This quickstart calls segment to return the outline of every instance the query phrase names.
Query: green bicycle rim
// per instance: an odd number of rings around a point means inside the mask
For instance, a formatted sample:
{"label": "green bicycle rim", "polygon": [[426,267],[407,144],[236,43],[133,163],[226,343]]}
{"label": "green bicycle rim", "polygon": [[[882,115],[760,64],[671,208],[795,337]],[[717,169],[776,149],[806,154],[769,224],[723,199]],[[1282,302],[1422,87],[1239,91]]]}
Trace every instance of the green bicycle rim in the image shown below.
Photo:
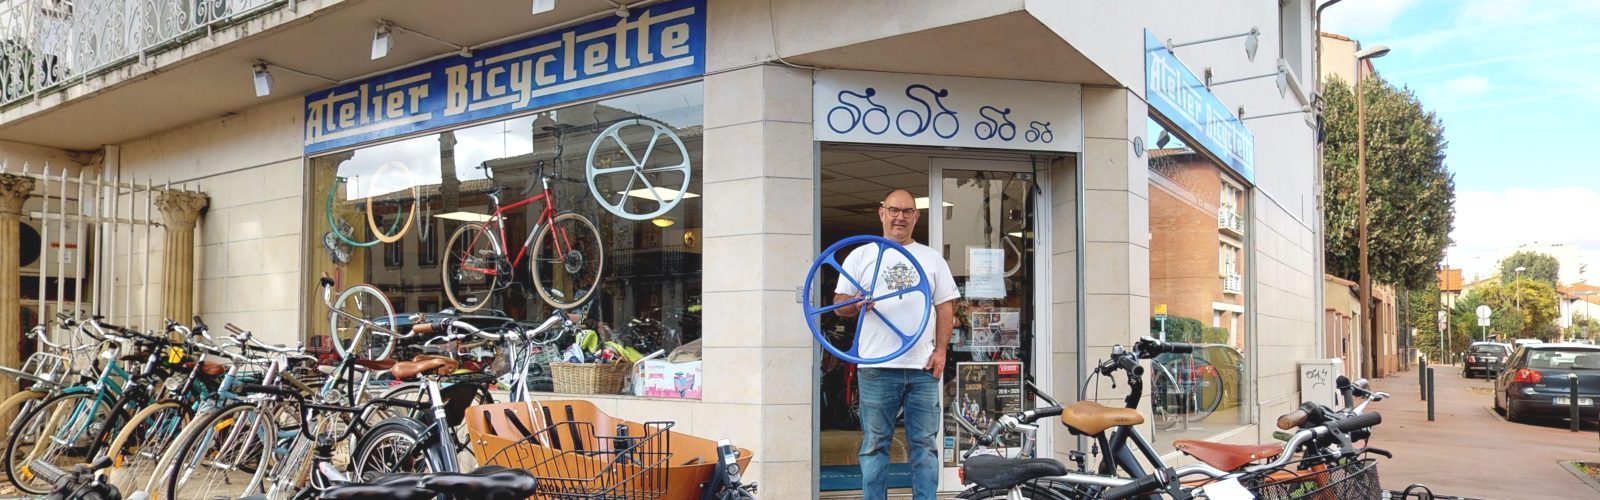
{"label": "green bicycle rim", "polygon": [[[382,242],[376,239],[368,242],[358,242],[352,239],[338,230],[338,224],[333,214],[333,206],[338,184],[346,183],[346,179],[342,177],[336,177],[335,185],[331,187],[326,200],[325,211],[326,218],[330,226],[330,232],[343,242],[350,245],[361,248],[369,248],[377,245]],[[397,230],[400,224],[400,220],[398,217],[386,233],[391,233]]]}

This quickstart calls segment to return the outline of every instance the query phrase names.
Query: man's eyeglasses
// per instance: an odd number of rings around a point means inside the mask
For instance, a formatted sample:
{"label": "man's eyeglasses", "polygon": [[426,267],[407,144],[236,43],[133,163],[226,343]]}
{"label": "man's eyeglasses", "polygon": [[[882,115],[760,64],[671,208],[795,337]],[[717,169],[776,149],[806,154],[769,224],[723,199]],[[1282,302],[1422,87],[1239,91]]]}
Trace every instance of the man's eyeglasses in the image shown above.
{"label": "man's eyeglasses", "polygon": [[897,216],[912,217],[918,214],[919,209],[912,207],[904,208],[889,206],[881,206],[892,217]]}

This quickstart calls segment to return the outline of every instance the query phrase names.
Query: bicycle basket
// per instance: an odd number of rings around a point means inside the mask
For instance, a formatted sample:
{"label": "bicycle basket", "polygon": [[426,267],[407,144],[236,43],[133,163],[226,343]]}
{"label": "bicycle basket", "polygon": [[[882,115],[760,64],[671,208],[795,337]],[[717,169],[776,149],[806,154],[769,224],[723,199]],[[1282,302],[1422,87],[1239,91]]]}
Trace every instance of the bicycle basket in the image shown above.
{"label": "bicycle basket", "polygon": [[[535,498],[700,499],[702,485],[709,479],[717,463],[716,442],[671,431],[673,422],[638,423],[607,416],[586,400],[549,400],[540,402],[517,402],[474,406],[468,410],[467,423],[473,453],[480,463],[528,470],[540,480]],[[739,466],[747,467],[752,453],[740,448]],[[537,418],[528,419],[530,406]]]}
{"label": "bicycle basket", "polygon": [[1363,459],[1324,468],[1296,473],[1283,470],[1266,478],[1265,482],[1250,489],[1258,499],[1273,500],[1303,499],[1308,500],[1335,500],[1381,498],[1382,492],[1374,459]]}
{"label": "bicycle basket", "polygon": [[0,372],[17,378],[24,389],[38,385],[44,385],[39,390],[45,390],[48,386],[65,384],[65,379],[72,371],[73,362],[69,359],[58,355],[44,352],[38,352],[31,355],[24,363],[21,369],[15,369],[7,367],[0,367]]}

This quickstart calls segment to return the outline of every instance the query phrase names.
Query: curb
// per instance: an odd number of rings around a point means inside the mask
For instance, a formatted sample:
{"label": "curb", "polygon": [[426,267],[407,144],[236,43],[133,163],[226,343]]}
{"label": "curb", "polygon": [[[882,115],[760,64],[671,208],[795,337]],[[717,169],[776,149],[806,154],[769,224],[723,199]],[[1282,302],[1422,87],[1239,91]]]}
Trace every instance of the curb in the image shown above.
{"label": "curb", "polygon": [[1600,492],[1600,479],[1583,472],[1574,465],[1577,461],[1571,460],[1563,460],[1558,462],[1561,466],[1587,485],[1598,492]]}

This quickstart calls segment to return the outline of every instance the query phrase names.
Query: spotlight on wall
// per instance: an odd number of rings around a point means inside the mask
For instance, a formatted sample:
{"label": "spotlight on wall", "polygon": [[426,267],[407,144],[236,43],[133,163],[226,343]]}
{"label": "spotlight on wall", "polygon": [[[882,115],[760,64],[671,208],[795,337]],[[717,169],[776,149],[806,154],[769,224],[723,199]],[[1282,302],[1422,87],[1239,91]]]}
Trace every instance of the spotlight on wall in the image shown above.
{"label": "spotlight on wall", "polygon": [[271,94],[273,84],[273,78],[267,67],[266,61],[257,60],[252,65],[254,85],[255,93],[256,97],[265,97]]}
{"label": "spotlight on wall", "polygon": [[1169,142],[1171,141],[1172,137],[1168,131],[1162,130],[1159,134],[1156,143],[1156,149],[1164,149]]}
{"label": "spotlight on wall", "polygon": [[391,33],[391,24],[384,21],[380,21],[374,33],[372,41],[370,57],[371,60],[377,60],[387,56],[394,43]]}
{"label": "spotlight on wall", "polygon": [[531,13],[535,15],[547,12],[554,10],[556,4],[556,0],[533,0],[531,8]]}
{"label": "spotlight on wall", "polygon": [[1170,39],[1166,40],[1165,45],[1169,52],[1176,48],[1242,37],[1246,37],[1245,44],[1246,54],[1249,61],[1253,62],[1255,56],[1259,47],[1260,30],[1253,25],[1249,30],[1243,33],[1239,33],[1197,40],[1188,42],[1176,43]]}
{"label": "spotlight on wall", "polygon": [[1213,87],[1252,80],[1272,77],[1276,77],[1276,85],[1280,93],[1280,97],[1286,97],[1288,89],[1288,69],[1286,61],[1280,60],[1275,72],[1265,74],[1218,81],[1213,81],[1213,73],[1210,67],[1205,68],[1204,73],[1205,84],[1208,89]]}

